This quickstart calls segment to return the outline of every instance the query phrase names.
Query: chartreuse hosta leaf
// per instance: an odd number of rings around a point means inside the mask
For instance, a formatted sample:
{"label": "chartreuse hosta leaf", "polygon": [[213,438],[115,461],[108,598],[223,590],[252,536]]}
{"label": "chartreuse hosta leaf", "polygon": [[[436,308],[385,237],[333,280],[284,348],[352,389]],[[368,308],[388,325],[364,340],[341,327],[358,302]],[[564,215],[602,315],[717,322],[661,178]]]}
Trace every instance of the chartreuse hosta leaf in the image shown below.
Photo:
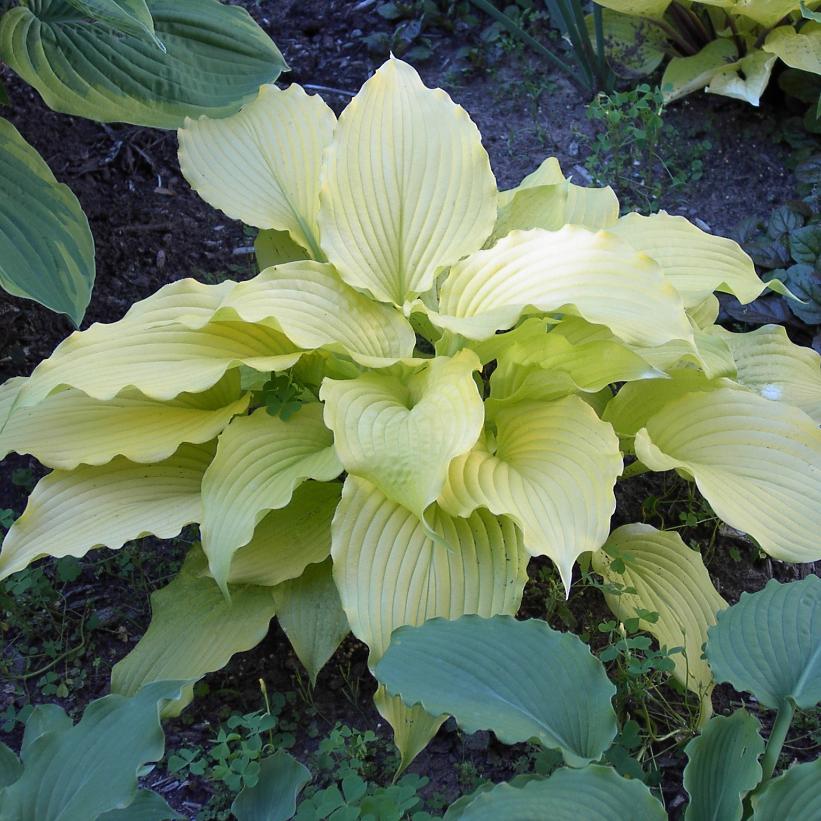
{"label": "chartreuse hosta leaf", "polygon": [[566,224],[576,224],[595,230],[608,227],[618,220],[619,204],[615,194],[611,188],[586,188],[578,186],[565,179],[555,158],[547,158],[536,171],[525,177],[517,188],[500,193],[498,214],[493,237],[500,238],[515,229],[524,230],[535,228],[558,230]]}
{"label": "chartreuse hosta leaf", "polygon": [[736,63],[738,58],[737,46],[731,38],[718,38],[705,45],[696,55],[672,58],[664,71],[660,86],[666,102],[670,102],[705,88],[719,71],[727,65]]}
{"label": "chartreuse hosta leaf", "polygon": [[163,704],[179,696],[181,683],[164,681],[149,685],[131,698],[112,694],[92,702],[86,709],[78,724],[45,732],[27,746],[23,754],[24,773],[18,780],[0,792],[0,817],[5,821],[36,818],[40,821],[66,821],[70,819],[95,819],[110,810],[126,806],[137,797],[137,774],[145,765],[161,760],[164,749],[164,737],[158,716]]}
{"label": "chartreuse hosta leaf", "polygon": [[315,684],[318,673],[350,631],[346,615],[342,609],[339,594],[332,576],[332,562],[329,558],[319,564],[310,564],[299,577],[282,583],[274,590],[278,621],[292,645],[297,656],[308,671],[311,682]]}
{"label": "chartreuse hosta leaf", "polygon": [[547,779],[534,779],[520,786],[503,783],[477,795],[474,799],[456,811],[449,810],[445,817],[446,821],[542,821],[548,818],[552,821],[624,821],[629,818],[644,821],[666,821],[667,815],[662,805],[642,782],[620,776],[611,768],[593,764],[581,769],[560,768]]}
{"label": "chartreuse hosta leaf", "polygon": [[25,510],[5,536],[0,553],[0,578],[4,578],[43,556],[82,556],[91,548],[101,546],[117,549],[128,541],[150,534],[163,538],[175,537],[185,525],[199,521],[201,513],[200,489],[203,475],[214,454],[213,444],[200,445],[183,445],[168,459],[149,465],[138,464],[119,456],[102,466],[81,466],[72,471],[56,470],[42,479],[31,493]]}
{"label": "chartreuse hosta leaf", "polygon": [[319,247],[317,222],[322,152],[331,141],[336,121],[334,114],[318,95],[310,96],[299,86],[293,85],[284,91],[271,84],[261,87],[258,96],[239,113],[229,118],[188,120],[179,132],[179,155],[182,172],[195,190],[209,203],[234,218],[261,229],[286,230],[297,244],[309,250],[315,260],[323,257]]}
{"label": "chartreuse hosta leaf", "polygon": [[40,93],[50,109],[103,121],[119,121],[163,128],[178,128],[189,115],[227,116],[257,94],[260,84],[273,82],[287,66],[280,52],[244,9],[211,0],[147,0],[157,38],[165,45],[165,52],[149,39],[118,32],[106,25],[91,25],[86,15],[65,0],[31,0],[5,13],[0,24],[0,58]]}
{"label": "chartreuse hosta leaf", "polygon": [[403,505],[420,517],[427,506],[437,498],[445,482],[449,463],[455,457],[468,451],[477,442],[484,420],[483,404],[472,375],[480,366],[478,358],[468,349],[452,357],[437,357],[418,371],[369,372],[353,380],[325,380],[319,395],[325,403],[325,422],[334,433],[334,446],[346,471],[369,480],[391,499]]}
{"label": "chartreuse hosta leaf", "polygon": [[153,18],[145,0],[67,0],[72,6],[94,21],[101,22],[122,33],[132,35],[138,38],[148,39],[156,44],[158,48],[164,49],[164,45],[155,35]]}
{"label": "chartreuse hosta leaf", "polygon": [[[55,469],[72,470],[81,464],[102,465],[119,455],[135,462],[148,463],[161,461],[171,456],[183,442],[201,444],[214,439],[233,417],[247,410],[249,394],[240,395],[240,373],[235,368],[212,388],[200,394],[183,394],[167,402],[149,399],[133,389],[127,389],[109,401],[94,400],[75,388],[70,388],[53,393],[36,406],[13,409],[13,399],[25,383],[23,379],[11,380],[0,387],[0,459],[12,451],[34,455],[42,464]],[[7,403],[1,396],[13,392]],[[4,407],[11,412],[7,417]]]}
{"label": "chartreuse hosta leaf", "polygon": [[821,578],[811,575],[801,581],[785,584],[770,580],[763,590],[753,594],[743,593],[738,604],[719,614],[717,625],[710,629],[706,649],[707,658],[718,682],[729,682],[736,690],[750,692],[766,707],[779,708],[788,700],[801,709],[812,709],[821,699]]}
{"label": "chartreuse hosta leaf", "polygon": [[626,592],[604,594],[608,606],[621,621],[634,618],[640,610],[658,613],[657,621],[641,621],[641,627],[656,637],[660,646],[670,649],[681,647],[684,652],[671,655],[676,678],[704,701],[706,715],[710,714],[709,699],[713,684],[712,672],[702,656],[702,648],[707,638],[707,628],[716,623],[716,613],[726,607],[728,603],[715,590],[699,553],[687,547],[676,532],[658,530],[646,524],[629,524],[614,530],[601,550],[592,555],[593,568],[608,582],[623,585]]}
{"label": "chartreuse hosta leaf", "polygon": [[496,183],[477,128],[462,108],[454,104],[443,91],[426,89],[413,67],[392,57],[371,77],[341,115],[333,141],[327,151],[324,161],[319,221],[322,250],[351,286],[369,291],[377,300],[401,305],[432,287],[437,268],[451,265],[466,254],[480,248],[491,233],[496,215]]}
{"label": "chartreuse hosta leaf", "polygon": [[[95,277],[95,260],[94,243],[86,217],[77,199],[67,186],[59,183],[40,155],[7,120],[0,118],[0,286],[11,294],[34,300],[53,310],[68,315],[75,325],[79,325],[89,301]],[[5,13],[7,17],[21,9]]]}
{"label": "chartreuse hosta leaf", "polygon": [[495,450],[487,440],[451,463],[447,483],[439,501],[443,509],[455,516],[466,516],[478,508],[486,508],[495,514],[509,516],[522,528],[525,546],[532,555],[548,555],[556,565],[568,591],[575,559],[583,552],[596,550],[606,541],[611,516],[615,508],[614,486],[623,466],[618,440],[609,424],[601,421],[593,410],[578,397],[571,396],[551,402],[523,402],[500,411],[496,416]]}
{"label": "chartreuse hosta leaf", "polygon": [[774,54],[791,67],[821,75],[821,22],[810,21],[804,24],[798,32],[792,25],[780,26],[769,33],[763,45],[763,50]]}
{"label": "chartreuse hosta leaf", "polygon": [[664,13],[672,0],[602,0],[599,5],[624,14],[639,16],[660,18]]}
{"label": "chartreuse hosta leaf", "polygon": [[153,593],[151,597],[152,620],[146,632],[137,644],[112,670],[111,685],[112,692],[130,696],[151,682],[166,680],[185,680],[189,682],[178,699],[166,706],[164,715],[177,715],[193,698],[193,682],[207,673],[222,668],[234,654],[255,647],[265,636],[275,611],[275,602],[270,588],[252,585],[231,586],[231,601],[227,601],[213,579],[202,573],[208,563],[199,548],[193,548],[189,553],[178,575],[165,587]]}
{"label": "chartreuse hosta leaf", "polygon": [[752,821],[783,821],[783,819],[809,819],[821,816],[821,791],[817,788],[821,780],[821,757],[813,761],[791,766],[786,772],[769,782],[761,792],[756,792],[751,799],[753,810]]}
{"label": "chartreuse hosta leaf", "polygon": [[729,717],[715,716],[703,728],[700,735],[691,741],[686,748],[688,762],[684,770],[684,785],[691,799],[685,814],[686,821],[740,821],[743,811],[742,798],[757,785],[763,776],[759,759],[764,751],[764,742],[759,732],[760,728],[758,720],[744,709],[739,709]]}
{"label": "chartreuse hosta leaf", "polygon": [[652,260],[635,252],[626,242],[606,231],[595,233],[578,226],[566,226],[558,231],[514,231],[491,248],[474,254],[452,268],[441,290],[438,312],[430,314],[434,324],[473,339],[486,339],[498,330],[512,327],[529,305],[541,312],[569,312],[609,328],[617,336],[628,343],[658,345],[673,339],[692,340],[692,330],[680,299]]}
{"label": "chartreuse hosta leaf", "polygon": [[214,317],[228,319],[237,317],[246,322],[272,324],[300,348],[323,349],[349,355],[362,364],[380,367],[412,356],[416,338],[409,321],[393,306],[375,302],[343,282],[331,265],[309,261],[286,263],[266,270],[251,280],[239,283],[223,300]]}
{"label": "chartreuse hosta leaf", "polygon": [[[453,618],[472,613],[486,617],[517,612],[526,578],[527,553],[523,549],[520,532],[509,519],[496,517],[483,508],[464,518],[450,517],[436,505],[427,512],[430,523],[451,549],[433,541],[425,524],[404,507],[390,500],[375,486],[364,479],[349,475],[333,525],[333,574],[353,634],[368,645],[370,663],[375,665],[388,647],[393,630],[405,624],[415,625],[433,617]],[[393,726],[404,768],[428,742],[445,718],[434,718],[418,707],[406,708],[400,700],[379,689],[375,698],[378,709]]]}
{"label": "chartreuse hosta leaf", "polygon": [[307,481],[295,489],[291,500],[286,507],[269,512],[256,527],[251,541],[233,555],[228,579],[229,583],[246,583],[273,587],[285,581],[299,577],[309,564],[321,562],[331,554],[331,522],[341,494],[342,484]]}
{"label": "chartreuse hosta leaf", "polygon": [[287,421],[268,415],[266,408],[259,408],[252,415],[234,418],[220,437],[216,455],[203,476],[201,529],[203,548],[208,558],[210,570],[220,587],[226,590],[233,554],[251,541],[256,527],[268,511],[284,508],[291,500],[295,488],[308,478],[324,481],[337,477],[343,470],[334,447],[334,437],[322,422],[322,406],[317,402],[305,406]]}
{"label": "chartreuse hosta leaf", "polygon": [[706,90],[711,93],[719,94],[747,102],[755,106],[759,105],[760,98],[769,83],[770,77],[777,58],[761,50],[752,50],[737,62],[723,68],[713,76]]}
{"label": "chartreuse hosta leaf", "polygon": [[733,333],[716,326],[710,331],[724,341],[729,348],[736,364],[738,382],[770,400],[780,400],[801,409],[817,423],[821,425],[821,358],[813,349],[796,345],[790,341],[784,328],[777,325],[767,325],[748,333]]}
{"label": "chartreuse hosta leaf", "polygon": [[[799,10],[801,3],[797,0],[736,0],[733,9],[736,13],[749,17],[760,25],[768,28],[773,26],[790,13]],[[818,4],[812,1],[805,5],[812,6]]]}
{"label": "chartreuse hosta leaf", "polygon": [[284,750],[281,749],[260,761],[259,781],[253,786],[245,785],[232,804],[231,811],[238,821],[288,821],[295,815],[297,798],[302,789],[312,778],[310,771]]}
{"label": "chartreuse hosta leaf", "polygon": [[512,744],[536,739],[544,747],[561,750],[567,764],[578,768],[598,759],[610,745],[618,729],[611,701],[616,692],[602,665],[578,637],[553,630],[544,622],[536,620],[522,621],[501,614],[489,619],[469,615],[452,621],[432,619],[417,627],[402,627],[393,633],[391,644],[374,669],[374,674],[391,694],[400,696],[407,706],[420,705],[431,715],[451,714],[466,733],[491,729],[503,743]]}
{"label": "chartreuse hosta leaf", "polygon": [[701,492],[718,516],[733,527],[749,533],[773,557],[788,561],[811,562],[821,558],[821,548],[817,536],[821,528],[821,431],[803,411],[785,404],[772,402],[745,390],[721,388],[715,390],[688,394],[666,406],[650,418],[634,439],[637,458],[652,470],[682,469],[692,476]]}
{"label": "chartreuse hosta leaf", "polygon": [[638,251],[645,253],[659,264],[664,275],[681,295],[686,307],[692,308],[700,304],[716,290],[732,294],[745,304],[756,299],[767,286],[784,292],[777,280],[765,283],[757,276],[752,259],[732,240],[706,233],[681,216],[672,216],[663,211],[649,216],[632,213],[623,217],[610,229]]}

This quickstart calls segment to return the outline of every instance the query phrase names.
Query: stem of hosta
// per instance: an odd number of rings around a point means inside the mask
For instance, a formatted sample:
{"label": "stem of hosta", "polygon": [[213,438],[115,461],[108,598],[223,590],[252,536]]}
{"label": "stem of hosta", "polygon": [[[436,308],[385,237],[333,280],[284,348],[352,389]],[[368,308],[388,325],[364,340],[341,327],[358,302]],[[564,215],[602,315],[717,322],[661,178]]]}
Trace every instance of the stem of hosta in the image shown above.
{"label": "stem of hosta", "polygon": [[761,785],[765,784],[771,777],[780,754],[794,714],[794,704],[787,698],[779,708],[766,748],[762,763],[763,775]]}

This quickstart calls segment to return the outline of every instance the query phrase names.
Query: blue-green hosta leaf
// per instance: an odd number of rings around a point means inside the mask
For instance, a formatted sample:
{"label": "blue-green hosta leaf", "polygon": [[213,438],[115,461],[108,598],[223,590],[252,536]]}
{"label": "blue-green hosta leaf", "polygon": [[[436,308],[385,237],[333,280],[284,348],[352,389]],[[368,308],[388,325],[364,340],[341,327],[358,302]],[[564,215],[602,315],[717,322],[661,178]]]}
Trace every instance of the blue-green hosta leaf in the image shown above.
{"label": "blue-green hosta leaf", "polygon": [[89,18],[105,24],[115,30],[138,38],[151,40],[159,49],[164,49],[164,45],[154,33],[154,23],[151,13],[145,0],[67,0],[70,4]]}
{"label": "blue-green hosta leaf", "polygon": [[187,116],[227,116],[257,94],[260,84],[273,82],[286,66],[281,53],[244,9],[210,0],[147,0],[156,35],[166,47],[165,54],[154,42],[115,32],[106,26],[90,25],[84,14],[64,0],[27,0],[26,5],[9,10],[0,23],[0,57],[40,93],[47,104],[55,110],[102,121],[119,121],[163,128],[178,128]]}
{"label": "blue-green hosta leaf", "polygon": [[129,804],[137,794],[137,773],[145,764],[158,761],[163,754],[165,740],[158,716],[163,703],[179,696],[182,683],[163,681],[149,685],[131,698],[112,694],[93,702],[87,707],[79,724],[66,729],[44,733],[28,747],[23,758],[24,774],[3,792],[0,816],[3,820],[34,819],[38,821],[67,821],[75,819],[94,819],[103,813]]}
{"label": "blue-green hosta leaf", "polygon": [[72,721],[60,705],[47,703],[35,705],[26,722],[21,748],[21,756],[25,758],[29,747],[42,735],[52,732],[61,732],[72,727]]}
{"label": "blue-green hosta leaf", "polygon": [[759,758],[764,751],[764,742],[759,733],[760,725],[756,718],[743,709],[738,709],[730,717],[714,716],[704,727],[700,735],[691,741],[686,748],[688,759],[684,772],[684,785],[691,798],[685,816],[686,821],[741,821],[743,808],[742,803],[744,796],[758,784],[762,776]]}
{"label": "blue-green hosta leaf", "polygon": [[0,743],[0,799],[2,796],[2,789],[16,781],[22,773],[22,766],[17,756],[7,745]]}
{"label": "blue-green hosta leaf", "polygon": [[753,795],[752,800],[753,812],[752,821],[785,821],[785,819],[811,819],[821,817],[821,757],[816,760],[793,766],[780,776],[768,782],[762,791]]}
{"label": "blue-green hosta leaf", "polygon": [[[127,656],[113,667],[111,683],[112,692],[132,695],[151,682],[173,679],[193,681],[212,671],[222,668],[235,653],[251,649],[264,638],[275,611],[275,604],[270,588],[250,585],[231,586],[231,601],[225,598],[213,579],[205,575],[206,559],[196,547],[189,554],[178,575],[165,587],[153,593],[151,597],[152,620],[145,634]],[[191,701],[194,685],[186,685],[180,699],[166,706],[164,715],[177,715]]]}
{"label": "blue-green hosta leaf", "polygon": [[400,696],[408,706],[419,704],[432,715],[451,714],[467,733],[490,728],[504,743],[511,744],[536,739],[546,747],[561,750],[567,763],[578,768],[598,759],[611,743],[618,729],[611,701],[615,691],[601,664],[575,635],[552,630],[544,621],[532,620],[521,622],[505,615],[486,619],[468,615],[453,621],[432,619],[417,627],[402,627],[393,633],[390,646],[373,671],[391,694]]}
{"label": "blue-green hosta leaf", "polygon": [[123,809],[112,810],[97,817],[96,821],[173,821],[186,818],[170,807],[163,797],[149,789],[139,789],[133,802]]}
{"label": "blue-green hosta leaf", "polygon": [[776,709],[789,699],[799,708],[810,709],[821,700],[821,578],[811,575],[800,581],[783,584],[771,579],[764,589],[753,594],[743,593],[737,605],[718,613],[718,623],[707,632],[706,656],[718,682],[730,682],[736,690],[751,692],[763,705]]}
{"label": "blue-green hosta leaf", "polygon": [[332,576],[332,562],[329,558],[320,563],[309,565],[299,577],[282,583],[275,588],[274,593],[278,621],[289,640],[296,654],[307,670],[314,685],[318,674],[350,631],[345,613],[342,609],[340,597]]}
{"label": "blue-green hosta leaf", "polygon": [[75,325],[79,325],[89,301],[95,276],[94,243],[86,217],[77,199],[68,187],[58,182],[40,155],[7,120],[0,118],[0,286],[13,295],[34,300],[55,311],[67,314]]}
{"label": "blue-green hosta leaf", "polygon": [[297,796],[302,789],[311,779],[311,773],[306,767],[282,749],[260,761],[259,781],[252,787],[245,786],[234,801],[230,809],[239,821],[288,821],[295,813]]}
{"label": "blue-green hosta leaf", "polygon": [[581,769],[561,768],[547,779],[534,779],[520,787],[504,783],[478,794],[476,798],[455,812],[448,811],[444,821],[563,821],[634,821],[666,821],[667,816],[661,804],[640,781],[623,778],[611,768],[593,764]]}

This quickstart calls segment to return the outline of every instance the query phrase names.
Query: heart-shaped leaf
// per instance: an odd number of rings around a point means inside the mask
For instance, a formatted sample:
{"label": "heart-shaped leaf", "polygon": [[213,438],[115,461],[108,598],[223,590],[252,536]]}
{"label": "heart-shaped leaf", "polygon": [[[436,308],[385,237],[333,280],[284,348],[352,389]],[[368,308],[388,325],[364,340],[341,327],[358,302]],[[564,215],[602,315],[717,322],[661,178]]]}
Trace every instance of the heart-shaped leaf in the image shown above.
{"label": "heart-shaped leaf", "polygon": [[37,90],[52,109],[105,122],[118,121],[162,128],[180,128],[186,116],[227,116],[256,95],[261,84],[273,82],[287,66],[278,49],[244,9],[211,0],[146,0],[154,22],[154,32],[166,47],[165,53],[152,40],[116,31],[108,25],[90,25],[86,15],[66,0],[28,0],[26,5],[13,8],[0,21],[0,58]]}
{"label": "heart-shaped leaf", "polygon": [[295,813],[297,796],[302,789],[311,779],[311,773],[306,767],[282,749],[260,762],[259,782],[253,787],[245,786],[232,804],[231,811],[239,821],[288,821]]}
{"label": "heart-shaped leaf", "polygon": [[378,680],[409,705],[420,704],[430,715],[451,714],[467,733],[490,728],[503,742],[511,744],[536,739],[547,748],[559,748],[570,766],[581,767],[601,757],[618,731],[611,701],[615,691],[600,662],[592,656],[588,647],[576,636],[552,630],[545,622],[534,620],[520,622],[509,616],[492,617],[464,616],[454,621],[432,619],[417,627],[403,627],[394,632],[390,646],[373,671]]}
{"label": "heart-shaped leaf", "polygon": [[810,709],[821,700],[821,578],[811,575],[800,581],[784,584],[771,579],[764,589],[753,594],[743,593],[737,605],[718,613],[717,624],[708,631],[706,655],[717,681],[730,683],[736,690],[751,692],[763,705],[776,709],[789,699],[799,708]]}

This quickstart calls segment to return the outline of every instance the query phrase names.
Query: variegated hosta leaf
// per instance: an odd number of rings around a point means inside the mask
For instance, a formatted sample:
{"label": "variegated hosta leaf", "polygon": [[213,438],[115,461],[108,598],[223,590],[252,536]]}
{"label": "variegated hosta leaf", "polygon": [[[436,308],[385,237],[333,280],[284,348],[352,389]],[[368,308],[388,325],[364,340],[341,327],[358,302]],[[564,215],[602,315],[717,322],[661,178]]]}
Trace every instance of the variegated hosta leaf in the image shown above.
{"label": "variegated hosta leaf", "polygon": [[318,402],[305,405],[288,421],[269,415],[265,408],[259,408],[251,416],[235,418],[220,436],[216,456],[203,477],[201,530],[203,547],[213,576],[222,589],[226,591],[233,555],[238,549],[251,541],[256,527],[268,511],[284,508],[291,500],[295,488],[308,478],[325,482],[337,477],[343,469],[335,453],[333,435],[322,422],[322,407]]}
{"label": "variegated hosta leaf", "polygon": [[613,531],[603,549],[592,555],[593,568],[609,583],[621,584],[635,592],[605,593],[605,598],[614,615],[622,621],[635,617],[639,609],[657,613],[659,618],[655,622],[643,621],[641,627],[656,637],[661,647],[684,647],[684,654],[676,653],[670,657],[674,664],[676,678],[704,701],[706,718],[711,711],[709,697],[713,687],[712,672],[702,656],[702,648],[707,638],[707,628],[716,623],[716,613],[728,605],[715,589],[699,553],[687,547],[676,532],[658,530],[646,524],[628,524]]}
{"label": "variegated hosta leaf", "polygon": [[477,442],[484,420],[484,408],[472,373],[480,367],[479,359],[468,349],[452,357],[437,357],[416,373],[372,372],[347,381],[325,379],[319,396],[325,403],[325,422],[334,433],[336,450],[347,473],[369,479],[389,498],[421,516],[428,505],[437,498],[446,480],[448,465],[453,458],[468,451]]}
{"label": "variegated hosta leaf", "polygon": [[201,393],[216,384],[229,369],[244,364],[261,371],[286,370],[302,355],[282,333],[268,327],[239,322],[213,322],[195,330],[177,322],[145,322],[127,317],[110,325],[94,324],[87,331],[76,332],[61,343],[52,355],[38,366],[20,392],[18,402],[23,407],[37,404],[57,388],[74,387],[95,399],[110,400],[127,388],[134,388],[150,399],[165,401],[185,393]]}
{"label": "variegated hosta leaf", "polygon": [[694,92],[704,89],[719,70],[729,64],[734,64],[738,58],[737,46],[731,38],[718,38],[711,41],[695,55],[684,57],[674,57],[667,65],[660,84],[666,104]]}
{"label": "variegated hosta leaf", "polygon": [[270,588],[251,585],[232,586],[230,603],[212,579],[203,573],[208,563],[199,548],[193,548],[189,553],[178,575],[167,585],[151,595],[151,623],[139,642],[112,670],[111,691],[130,697],[151,682],[165,680],[183,680],[192,682],[184,688],[181,698],[167,705],[163,712],[167,716],[177,716],[193,699],[193,682],[208,673],[223,667],[235,653],[250,650],[267,635],[269,623],[275,612],[275,602]]}
{"label": "variegated hosta leaf", "polygon": [[442,288],[438,314],[430,314],[434,324],[473,339],[486,339],[498,330],[512,327],[529,305],[542,312],[568,312],[605,326],[627,343],[657,345],[673,339],[692,340],[692,330],[680,299],[671,285],[663,278],[657,265],[645,256],[637,254],[626,242],[607,232],[594,233],[578,226],[566,226],[559,231],[551,232],[538,229],[511,233],[490,249],[477,252],[452,268]]}
{"label": "variegated hosta leaf", "polygon": [[760,97],[764,92],[770,79],[772,69],[775,64],[777,57],[761,50],[752,50],[737,62],[722,69],[712,77],[706,91],[741,100],[755,106],[759,105]]}
{"label": "variegated hosta leaf", "polygon": [[54,471],[41,480],[31,493],[25,510],[6,535],[0,553],[0,578],[4,578],[43,556],[81,556],[94,547],[103,546],[116,549],[131,540],[150,534],[163,538],[175,537],[185,525],[198,521],[200,517],[200,488],[203,475],[214,454],[213,445],[182,445],[172,457],[152,465],[137,464],[119,456],[103,466],[81,466],[72,471]]}
{"label": "variegated hosta leaf", "polygon": [[673,371],[666,380],[648,380],[624,385],[608,404],[602,418],[611,424],[620,438],[629,439],[635,436],[638,431],[645,426],[651,417],[672,402],[693,391],[707,391],[722,387],[731,387],[735,384],[727,380],[709,380],[704,373],[694,369],[683,369]]}
{"label": "variegated hosta leaf", "polygon": [[481,247],[490,234],[495,220],[496,183],[478,130],[463,109],[453,103],[443,90],[425,88],[413,67],[392,57],[371,77],[341,115],[333,141],[325,156],[319,220],[322,249],[349,285],[369,291],[378,300],[401,305],[433,286],[436,269],[454,264],[461,257]]}
{"label": "variegated hosta leaf", "polygon": [[638,459],[652,470],[682,469],[693,476],[699,489],[718,516],[732,526],[752,535],[767,553],[784,561],[809,562],[821,560],[821,545],[818,538],[821,529],[821,431],[804,412],[783,403],[772,402],[745,390],[721,388],[708,392],[690,393],[664,407],[649,419],[635,437],[635,449]]}
{"label": "variegated hosta leaf", "polygon": [[299,577],[282,583],[274,590],[278,621],[290,641],[295,653],[307,670],[311,681],[315,685],[318,674],[350,631],[346,615],[341,606],[340,596],[333,579],[331,558],[327,559],[319,564],[310,564]]}
{"label": "variegated hosta leaf", "polygon": [[334,114],[318,95],[310,96],[297,84],[283,91],[272,85],[264,85],[257,96],[238,113],[223,119],[188,119],[178,133],[180,143],[179,156],[182,173],[201,197],[233,218],[258,228],[288,231],[297,244],[309,250],[315,259],[321,259],[317,221],[322,153],[331,142],[336,121]]}
{"label": "variegated hosta leaf", "polygon": [[774,54],[791,67],[816,74],[821,74],[821,22],[809,21],[798,31],[791,25],[780,26],[769,33],[763,45],[763,50]]}
{"label": "variegated hosta leaf", "polygon": [[[101,465],[120,455],[134,462],[153,463],[170,457],[183,442],[199,444],[213,440],[235,415],[244,413],[248,406],[249,395],[240,395],[240,374],[234,369],[212,388],[200,394],[183,394],[165,403],[147,398],[134,389],[127,389],[111,400],[103,401],[91,398],[77,389],[71,388],[51,394],[36,406],[11,410],[11,402],[3,403],[3,395],[12,391],[16,394],[25,385],[25,380],[11,380],[0,388],[0,459],[12,452],[31,454],[47,467],[70,471],[82,464]],[[12,411],[7,418],[3,406]]]}
{"label": "variegated hosta leaf", "polygon": [[[433,526],[452,548],[448,549],[432,541],[424,524],[406,508],[388,499],[378,488],[366,480],[349,475],[333,525],[333,546],[334,578],[353,633],[370,647],[370,664],[374,664],[388,647],[393,630],[404,624],[417,625],[432,617],[454,618],[471,613],[487,617],[498,614],[514,614],[519,606],[526,577],[527,555],[522,546],[520,533],[509,519],[495,517],[485,509],[475,511],[469,518],[453,518],[436,506],[429,514]],[[433,718],[417,707],[410,709],[380,688],[376,696],[377,708],[393,726],[404,769],[438,729],[445,717]]]}
{"label": "variegated hosta leaf", "polygon": [[308,349],[322,348],[351,355],[355,360],[365,365],[380,367],[412,356],[416,338],[411,325],[400,312],[392,306],[378,303],[344,283],[331,265],[305,261],[286,264],[266,270],[251,280],[239,283],[224,299],[216,318],[230,318],[232,314],[249,323],[271,322],[297,346]]}
{"label": "variegated hosta leaf", "polygon": [[296,488],[287,507],[269,512],[256,527],[251,541],[234,554],[228,579],[229,583],[245,583],[273,587],[285,581],[299,577],[308,565],[321,562],[331,554],[331,522],[341,495],[342,484],[307,481]]}
{"label": "variegated hosta leaf", "polygon": [[784,328],[777,325],[767,325],[748,333],[732,333],[719,327],[712,328],[711,332],[724,341],[732,352],[737,368],[737,381],[767,399],[784,401],[801,409],[821,426],[821,356],[810,348],[796,345],[790,341]]}
{"label": "variegated hosta leaf", "polygon": [[659,264],[664,275],[681,295],[686,308],[695,308],[717,290],[735,295],[741,303],[745,304],[757,298],[767,286],[778,288],[778,280],[766,284],[758,277],[752,260],[735,241],[706,233],[681,216],[672,216],[663,211],[649,216],[632,213],[623,217],[610,230],[622,238],[638,251],[646,253]]}
{"label": "variegated hosta leaf", "polygon": [[609,424],[602,422],[591,408],[578,398],[572,396],[552,402],[524,402],[501,411],[496,418],[497,430],[495,452],[482,445],[451,462],[447,484],[439,500],[441,507],[451,515],[466,516],[478,508],[487,508],[495,514],[510,516],[523,530],[525,547],[532,555],[548,555],[557,566],[565,586],[569,590],[574,562],[581,553],[598,549],[606,541],[611,516],[615,508],[614,486],[623,466],[618,440]]}
{"label": "variegated hosta leaf", "polygon": [[154,42],[159,49],[164,50],[164,46],[155,33],[153,18],[145,0],[67,0],[70,4],[96,22],[102,22],[119,32],[128,34]]}

